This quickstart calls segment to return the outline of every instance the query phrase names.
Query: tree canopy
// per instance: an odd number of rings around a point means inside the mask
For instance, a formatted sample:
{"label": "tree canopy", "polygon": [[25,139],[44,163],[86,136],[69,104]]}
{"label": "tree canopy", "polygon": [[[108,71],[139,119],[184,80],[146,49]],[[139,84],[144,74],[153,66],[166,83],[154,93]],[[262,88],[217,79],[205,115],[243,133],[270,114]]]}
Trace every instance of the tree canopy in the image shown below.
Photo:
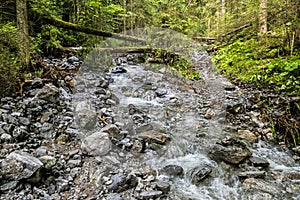
{"label": "tree canopy", "polygon": [[[5,85],[8,76],[14,80],[24,72],[24,65],[34,65],[37,56],[53,55],[61,51],[62,47],[82,46],[89,50],[106,37],[114,36],[120,39],[131,38],[130,33],[134,30],[141,30],[148,27],[156,27],[167,28],[184,34],[191,38],[209,38],[216,42],[210,51],[218,50],[215,60],[221,71],[231,77],[241,79],[245,81],[265,81],[270,83],[279,82],[282,89],[299,90],[299,76],[296,72],[299,66],[300,28],[300,3],[296,0],[234,0],[230,1],[222,0],[117,0],[58,0],[3,0],[0,6],[0,36],[1,62],[0,66],[1,74],[1,81],[5,79],[0,85]],[[235,59],[241,51],[243,55],[243,61]],[[258,68],[262,68],[264,73],[267,72],[267,78],[261,71],[257,72]],[[243,72],[249,72],[249,67],[251,72],[243,76]],[[8,91],[13,87],[4,87]],[[122,32],[128,35],[122,36]],[[232,54],[236,55],[228,57]]]}

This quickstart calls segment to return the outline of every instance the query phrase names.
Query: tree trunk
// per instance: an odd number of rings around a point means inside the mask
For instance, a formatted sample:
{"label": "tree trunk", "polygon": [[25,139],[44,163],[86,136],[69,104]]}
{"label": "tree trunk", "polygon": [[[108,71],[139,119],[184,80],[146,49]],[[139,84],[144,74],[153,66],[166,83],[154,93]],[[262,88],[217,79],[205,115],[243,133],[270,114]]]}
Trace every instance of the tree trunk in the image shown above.
{"label": "tree trunk", "polygon": [[260,28],[259,32],[260,34],[264,34],[267,33],[267,0],[260,0],[259,18],[259,30]]}
{"label": "tree trunk", "polygon": [[221,10],[222,18],[225,19],[226,9],[225,4],[226,6],[226,1],[225,0],[221,0]]}
{"label": "tree trunk", "polygon": [[70,30],[87,33],[88,34],[96,35],[106,37],[111,37],[115,39],[123,40],[132,42],[136,42],[145,44],[147,42],[143,39],[138,38],[131,36],[118,34],[109,32],[101,31],[96,29],[90,28],[83,26],[64,21],[59,19],[48,16],[43,15],[39,13],[38,13],[40,16],[45,22],[57,27],[59,27]]}
{"label": "tree trunk", "polygon": [[26,68],[29,66],[30,58],[30,46],[28,28],[28,24],[27,5],[27,0],[16,0],[16,5],[17,21],[18,34],[17,32],[18,39],[18,49],[19,57],[22,67]]}
{"label": "tree trunk", "polygon": [[123,34],[127,33],[126,32],[126,0],[123,0],[123,7],[124,11],[123,22]]}

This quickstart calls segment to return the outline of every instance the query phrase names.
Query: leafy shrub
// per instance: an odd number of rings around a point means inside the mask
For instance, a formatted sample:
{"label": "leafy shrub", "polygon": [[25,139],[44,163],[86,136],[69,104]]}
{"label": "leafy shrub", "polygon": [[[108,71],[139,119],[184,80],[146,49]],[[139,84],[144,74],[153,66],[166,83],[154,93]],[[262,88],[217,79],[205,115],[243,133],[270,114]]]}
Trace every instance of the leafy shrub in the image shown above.
{"label": "leafy shrub", "polygon": [[259,41],[254,39],[243,41],[238,41],[218,51],[213,59],[218,69],[228,77],[234,79],[241,80],[245,82],[254,82],[259,86],[263,84],[275,84],[278,90],[287,91],[293,93],[300,94],[300,56],[288,56],[282,57],[279,55],[285,52],[276,44],[276,40],[272,39]]}
{"label": "leafy shrub", "polygon": [[19,71],[20,69],[20,64],[19,66],[17,59],[17,55],[13,52],[16,52],[17,46],[16,32],[16,28],[13,23],[6,23],[8,24],[4,24],[0,25],[0,80],[0,97],[2,97],[6,95],[11,94],[16,91],[18,87],[18,83],[17,80],[19,80],[20,75],[21,75]]}

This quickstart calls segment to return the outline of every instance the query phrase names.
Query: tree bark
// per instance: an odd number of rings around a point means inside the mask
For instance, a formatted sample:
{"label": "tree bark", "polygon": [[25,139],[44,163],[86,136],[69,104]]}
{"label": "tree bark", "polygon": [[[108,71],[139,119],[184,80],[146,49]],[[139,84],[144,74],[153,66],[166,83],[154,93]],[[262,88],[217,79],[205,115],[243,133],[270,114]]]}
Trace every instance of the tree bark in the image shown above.
{"label": "tree bark", "polygon": [[260,28],[259,32],[260,34],[264,34],[267,33],[267,0],[260,0],[259,18],[259,30]]}
{"label": "tree bark", "polygon": [[225,4],[226,6],[226,1],[225,0],[221,0],[221,10],[222,18],[225,19],[226,9]]}
{"label": "tree bark", "polygon": [[30,58],[30,46],[28,28],[28,23],[27,4],[27,0],[16,0],[16,6],[17,22],[17,26],[18,30],[17,34],[18,40],[18,49],[19,57],[22,67],[26,68],[29,66]]}
{"label": "tree bark", "polygon": [[101,31],[96,29],[90,28],[83,26],[64,21],[53,17],[42,15],[40,14],[43,19],[45,22],[57,27],[59,27],[70,30],[87,33],[88,34],[96,35],[104,37],[110,37],[116,39],[128,41],[133,42],[144,43],[145,45],[146,41],[143,39],[142,39],[126,35],[123,35],[109,32]]}

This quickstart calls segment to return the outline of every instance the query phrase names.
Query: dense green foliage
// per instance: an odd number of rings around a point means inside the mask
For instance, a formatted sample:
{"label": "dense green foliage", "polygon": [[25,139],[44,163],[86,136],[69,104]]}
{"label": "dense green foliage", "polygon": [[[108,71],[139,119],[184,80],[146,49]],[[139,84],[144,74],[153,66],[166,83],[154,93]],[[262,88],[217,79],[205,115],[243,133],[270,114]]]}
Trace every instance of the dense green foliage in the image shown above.
{"label": "dense green foliage", "polygon": [[258,86],[265,84],[275,84],[278,89],[300,94],[300,55],[290,56],[282,56],[281,46],[274,48],[270,42],[270,40],[264,41],[255,39],[251,39],[244,42],[240,41],[235,42],[220,50],[214,58],[214,60],[217,65],[219,70],[226,75],[231,78],[248,82],[253,82],[258,84]]}

